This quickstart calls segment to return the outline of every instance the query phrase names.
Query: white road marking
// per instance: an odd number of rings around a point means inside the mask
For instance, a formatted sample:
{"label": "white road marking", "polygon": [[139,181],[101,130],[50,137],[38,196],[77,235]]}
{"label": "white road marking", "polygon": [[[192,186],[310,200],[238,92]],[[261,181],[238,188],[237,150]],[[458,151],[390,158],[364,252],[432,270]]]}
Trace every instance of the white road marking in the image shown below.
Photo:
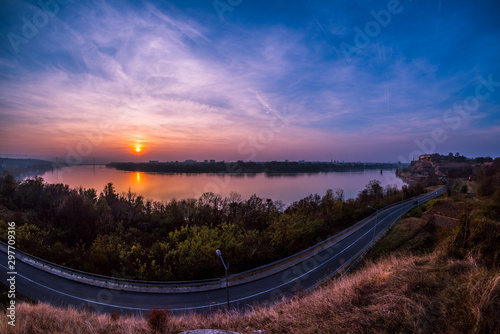
{"label": "white road marking", "polygon": [[[94,304],[122,309],[125,309],[139,311],[149,311],[152,309],[146,308],[139,308],[123,306],[119,306],[95,301],[88,299],[77,297],[54,289],[34,281],[20,274],[16,275],[32,283],[42,287],[49,290],[71,298]],[[267,290],[248,296],[230,301],[233,302],[237,302],[252,298],[266,293],[291,283],[307,275],[313,271],[321,267],[330,261],[333,258],[333,256],[316,267],[293,279],[284,283]],[[226,301],[218,303],[193,307],[179,308],[175,308],[169,310],[173,311],[182,311],[213,307],[216,306],[221,306],[226,304]],[[375,229],[375,225],[353,242],[335,255],[336,256],[340,255],[346,250],[356,243],[362,238],[374,229]],[[398,211],[394,211],[386,217],[381,220],[384,221]],[[0,266],[7,270],[8,268],[1,264]],[[401,214],[396,220],[400,218],[403,215]],[[422,198],[427,200],[426,196]],[[300,262],[302,263],[306,261]]]}

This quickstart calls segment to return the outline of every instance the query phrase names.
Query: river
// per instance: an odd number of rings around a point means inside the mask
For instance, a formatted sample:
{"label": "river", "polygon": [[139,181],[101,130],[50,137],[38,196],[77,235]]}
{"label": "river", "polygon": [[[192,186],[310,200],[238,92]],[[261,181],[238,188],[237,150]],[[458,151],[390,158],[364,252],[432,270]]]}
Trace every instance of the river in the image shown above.
{"label": "river", "polygon": [[48,183],[64,183],[73,188],[93,188],[100,192],[108,182],[112,182],[117,192],[121,194],[130,190],[137,195],[141,195],[148,199],[159,201],[168,201],[172,199],[197,198],[204,192],[213,192],[227,197],[231,192],[236,192],[246,199],[255,194],[262,198],[269,198],[273,200],[280,200],[286,205],[312,194],[324,195],[327,189],[343,189],[346,198],[354,198],[373,179],[379,180],[382,186],[393,185],[400,189],[404,182],[395,175],[395,170],[383,170],[382,175],[380,170],[370,170],[308,174],[267,175],[263,173],[255,174],[160,174],[122,171],[102,166],[74,166],[47,172],[41,176]]}

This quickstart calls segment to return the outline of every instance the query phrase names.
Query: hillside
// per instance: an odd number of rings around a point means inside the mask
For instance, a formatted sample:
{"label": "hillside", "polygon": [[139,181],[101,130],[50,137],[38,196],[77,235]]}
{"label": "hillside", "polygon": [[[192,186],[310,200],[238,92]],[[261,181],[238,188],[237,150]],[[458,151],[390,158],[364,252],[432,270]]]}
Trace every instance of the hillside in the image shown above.
{"label": "hillside", "polygon": [[492,157],[482,157],[471,159],[462,156],[458,153],[455,155],[442,155],[436,153],[420,155],[418,160],[410,162],[410,165],[397,171],[397,175],[411,183],[423,182],[434,183],[437,179],[448,178],[474,178],[480,170],[492,165],[493,161]]}
{"label": "hillside", "polygon": [[[17,309],[19,322],[13,333],[174,333],[197,328],[216,328],[248,333],[261,329],[269,333],[378,333],[401,332],[440,333],[497,333],[500,326],[500,209],[500,162],[478,175],[478,181],[472,183],[465,181],[457,185],[450,197],[442,197],[414,210],[388,233],[364,262],[341,280],[333,281],[314,291],[279,303],[273,306],[259,306],[248,312],[226,314],[223,310],[213,314],[198,314],[173,317],[164,311],[155,311],[145,317],[93,314],[90,310],[58,309],[45,305],[20,304]],[[0,333],[8,332],[5,313],[0,319]],[[494,191],[484,194],[486,182],[492,186]]]}

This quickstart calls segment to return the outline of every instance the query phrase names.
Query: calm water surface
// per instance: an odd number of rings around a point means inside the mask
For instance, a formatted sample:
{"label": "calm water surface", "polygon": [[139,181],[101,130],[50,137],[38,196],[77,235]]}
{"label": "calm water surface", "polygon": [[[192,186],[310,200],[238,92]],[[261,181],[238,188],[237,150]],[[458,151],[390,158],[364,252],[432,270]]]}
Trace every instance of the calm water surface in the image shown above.
{"label": "calm water surface", "polygon": [[62,183],[67,184],[71,187],[95,188],[99,193],[109,181],[113,183],[117,193],[128,192],[129,188],[134,193],[158,201],[168,201],[172,199],[197,198],[204,192],[212,192],[227,196],[232,192],[239,193],[245,200],[254,194],[262,198],[269,198],[283,201],[286,205],[312,194],[324,195],[327,189],[343,189],[346,198],[355,198],[370,180],[376,179],[381,181],[382,186],[393,185],[400,189],[404,182],[395,176],[395,170],[384,170],[382,176],[379,170],[372,170],[308,174],[269,176],[265,174],[240,175],[204,174],[154,174],[150,173],[121,171],[105,167],[81,166],[74,166],[42,174],[43,179],[48,183]]}

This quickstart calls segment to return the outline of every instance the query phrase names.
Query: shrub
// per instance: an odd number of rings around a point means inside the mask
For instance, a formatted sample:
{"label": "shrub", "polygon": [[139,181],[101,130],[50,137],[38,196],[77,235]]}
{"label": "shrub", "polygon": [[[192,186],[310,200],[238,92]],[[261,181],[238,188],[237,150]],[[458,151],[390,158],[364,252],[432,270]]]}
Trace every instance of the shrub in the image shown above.
{"label": "shrub", "polygon": [[111,320],[114,322],[118,321],[121,317],[119,313],[117,312],[113,312],[111,315]]}
{"label": "shrub", "polygon": [[155,333],[160,333],[165,331],[165,329],[169,323],[169,321],[171,317],[170,313],[167,308],[160,310],[156,305],[147,315],[147,319],[148,325],[151,331]]}

